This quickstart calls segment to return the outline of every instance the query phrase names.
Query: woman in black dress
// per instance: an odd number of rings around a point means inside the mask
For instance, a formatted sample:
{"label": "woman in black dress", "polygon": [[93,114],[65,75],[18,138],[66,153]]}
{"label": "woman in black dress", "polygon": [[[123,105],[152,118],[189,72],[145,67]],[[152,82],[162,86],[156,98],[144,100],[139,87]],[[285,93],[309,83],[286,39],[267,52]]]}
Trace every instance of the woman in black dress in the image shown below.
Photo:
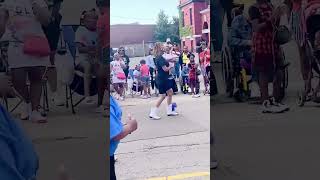
{"label": "woman in black dress", "polygon": [[156,77],[156,81],[158,88],[160,96],[159,100],[157,101],[156,106],[152,108],[149,117],[156,120],[160,119],[160,116],[158,116],[158,110],[163,101],[167,98],[167,105],[168,103],[167,110],[167,115],[170,116],[174,116],[178,115],[172,103],[173,90],[168,78],[169,78],[169,73],[172,68],[174,68],[174,66],[170,66],[168,62],[163,58],[164,46],[160,43],[156,43],[154,48],[155,62],[157,73]]}

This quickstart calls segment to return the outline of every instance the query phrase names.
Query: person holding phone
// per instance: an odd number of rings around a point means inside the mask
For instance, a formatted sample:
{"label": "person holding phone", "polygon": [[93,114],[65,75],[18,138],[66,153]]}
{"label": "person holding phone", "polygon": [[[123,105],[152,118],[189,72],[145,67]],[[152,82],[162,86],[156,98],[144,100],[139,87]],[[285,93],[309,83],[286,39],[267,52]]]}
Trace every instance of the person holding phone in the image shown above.
{"label": "person holding phone", "polygon": [[[50,64],[49,61],[50,50],[48,42],[41,26],[47,26],[50,21],[50,14],[46,2],[43,0],[3,0],[0,4],[1,5],[0,12],[0,29],[1,41],[9,41],[8,54],[8,64],[11,72],[13,85],[16,90],[24,99],[23,109],[20,115],[21,120],[26,120],[30,119],[32,122],[41,123],[47,122],[46,117],[42,116],[39,110],[42,88],[42,80],[46,67]],[[27,86],[27,77],[30,82],[30,87]]]}

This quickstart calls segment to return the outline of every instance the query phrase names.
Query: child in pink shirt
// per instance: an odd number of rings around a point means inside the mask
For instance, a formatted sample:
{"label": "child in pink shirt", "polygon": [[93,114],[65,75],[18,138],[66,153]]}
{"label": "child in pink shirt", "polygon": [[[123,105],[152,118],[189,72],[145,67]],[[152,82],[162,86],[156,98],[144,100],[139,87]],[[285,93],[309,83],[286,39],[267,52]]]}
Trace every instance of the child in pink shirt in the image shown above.
{"label": "child in pink shirt", "polygon": [[145,60],[141,60],[140,63],[141,67],[140,65],[141,80],[143,87],[144,95],[141,97],[145,99],[147,98],[150,98],[151,97],[150,92],[150,71],[148,65],[147,65]]}

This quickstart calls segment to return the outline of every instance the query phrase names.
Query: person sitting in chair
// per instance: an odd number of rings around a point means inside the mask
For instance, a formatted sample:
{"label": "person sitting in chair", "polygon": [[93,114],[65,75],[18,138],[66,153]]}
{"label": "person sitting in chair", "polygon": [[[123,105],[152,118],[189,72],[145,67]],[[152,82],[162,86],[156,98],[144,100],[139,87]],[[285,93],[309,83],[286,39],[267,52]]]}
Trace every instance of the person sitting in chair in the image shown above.
{"label": "person sitting in chair", "polygon": [[231,24],[231,30],[230,28],[229,38],[228,42],[232,50],[236,50],[238,51],[234,53],[240,54],[237,53],[243,52],[243,54],[247,54],[247,56],[250,52],[251,47],[252,43],[251,38],[252,40],[252,28],[249,21],[248,20],[243,13],[243,9],[241,8],[237,8],[233,10],[234,14],[234,17]]}
{"label": "person sitting in chair", "polygon": [[90,96],[90,87],[92,76],[93,74],[96,61],[97,39],[97,33],[96,31],[98,16],[94,10],[84,12],[83,19],[84,26],[80,26],[77,31],[76,34],[76,40],[75,40],[78,46],[78,55],[76,59],[76,67],[84,71],[84,87],[85,103],[89,104],[93,104],[94,103]]}

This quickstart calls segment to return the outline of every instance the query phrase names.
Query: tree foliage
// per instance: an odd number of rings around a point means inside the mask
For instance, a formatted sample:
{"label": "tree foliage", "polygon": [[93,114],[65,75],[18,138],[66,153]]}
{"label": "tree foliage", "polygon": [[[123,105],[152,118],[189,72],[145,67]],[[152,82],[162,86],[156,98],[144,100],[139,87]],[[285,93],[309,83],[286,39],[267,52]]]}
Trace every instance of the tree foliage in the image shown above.
{"label": "tree foliage", "polygon": [[172,17],[172,21],[169,21],[169,16],[165,14],[165,13],[162,9],[158,14],[156,26],[155,30],[154,35],[155,40],[161,42],[165,42],[167,38],[170,38],[172,42],[180,43],[179,30],[179,18],[175,17]]}

